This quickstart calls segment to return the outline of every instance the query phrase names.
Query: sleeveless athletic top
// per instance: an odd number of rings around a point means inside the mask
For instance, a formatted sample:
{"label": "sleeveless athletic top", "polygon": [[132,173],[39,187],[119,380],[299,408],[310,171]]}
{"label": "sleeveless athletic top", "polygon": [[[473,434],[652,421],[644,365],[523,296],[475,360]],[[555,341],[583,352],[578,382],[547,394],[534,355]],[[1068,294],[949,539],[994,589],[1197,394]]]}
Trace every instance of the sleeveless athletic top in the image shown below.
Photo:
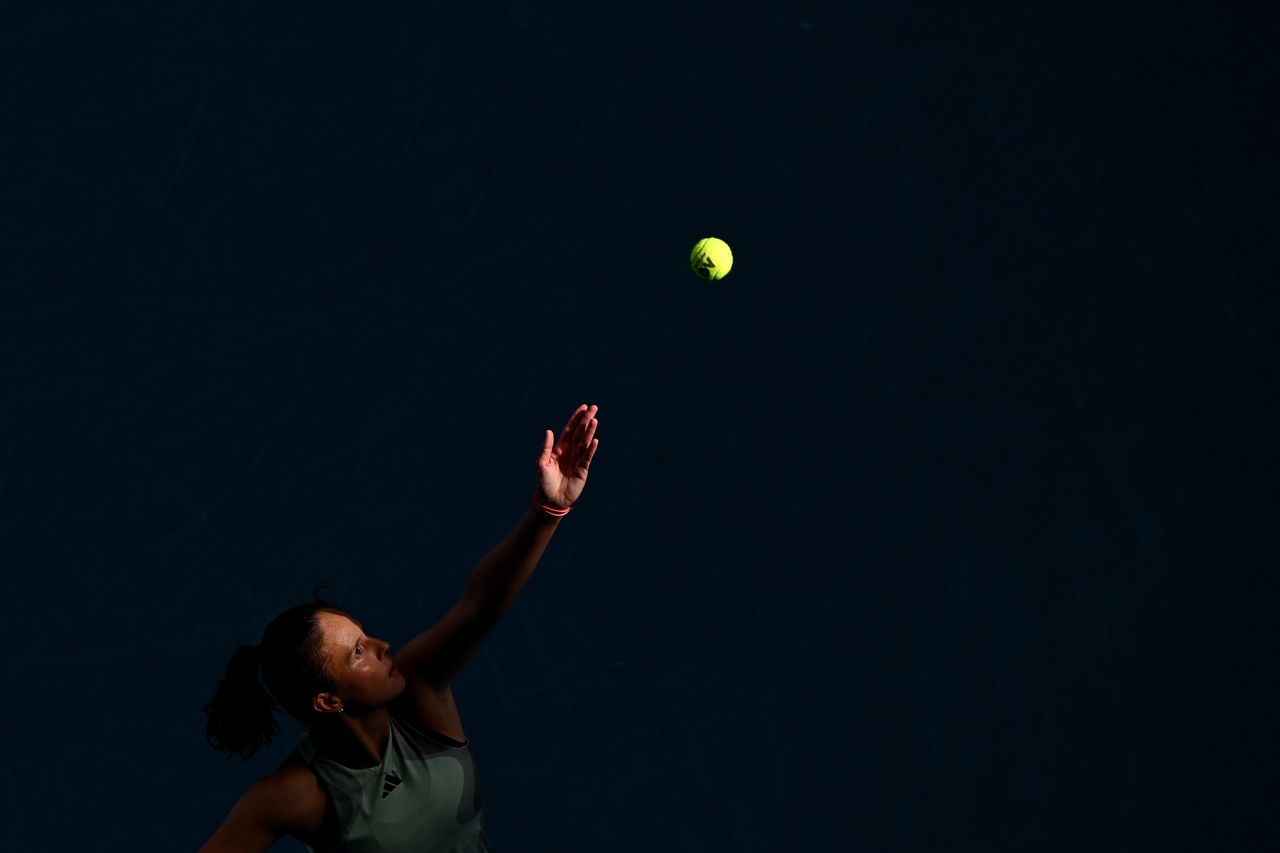
{"label": "sleeveless athletic top", "polygon": [[348,853],[482,853],[490,850],[483,826],[482,793],[470,745],[440,734],[418,729],[406,721],[391,717],[389,740],[381,765],[360,769],[349,768],[319,754],[308,732],[299,739],[295,752],[314,770],[332,801],[337,814],[341,842],[332,850]]}

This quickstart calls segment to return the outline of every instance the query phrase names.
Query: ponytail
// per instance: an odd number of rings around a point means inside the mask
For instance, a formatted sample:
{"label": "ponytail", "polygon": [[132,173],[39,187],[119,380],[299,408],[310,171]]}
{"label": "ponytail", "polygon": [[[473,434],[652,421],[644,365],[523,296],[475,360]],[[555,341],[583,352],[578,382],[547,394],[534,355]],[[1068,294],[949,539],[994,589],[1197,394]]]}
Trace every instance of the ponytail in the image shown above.
{"label": "ponytail", "polygon": [[216,749],[240,755],[242,761],[248,759],[262,747],[270,743],[279,731],[272,712],[273,702],[266,690],[259,683],[257,675],[262,655],[260,647],[246,645],[239,648],[228,663],[224,678],[219,682],[213,700],[203,708],[208,716],[207,739]]}
{"label": "ponytail", "polygon": [[[204,708],[208,718],[206,737],[215,749],[238,755],[245,761],[279,734],[272,708],[281,708],[306,725],[314,715],[311,703],[315,693],[337,690],[337,685],[326,670],[322,636],[317,615],[321,611],[344,613],[338,606],[319,598],[318,586],[312,591],[313,601],[292,607],[280,614],[266,627],[261,646],[241,646],[233,655],[211,701]],[[262,684],[258,678],[259,666],[262,671]]]}

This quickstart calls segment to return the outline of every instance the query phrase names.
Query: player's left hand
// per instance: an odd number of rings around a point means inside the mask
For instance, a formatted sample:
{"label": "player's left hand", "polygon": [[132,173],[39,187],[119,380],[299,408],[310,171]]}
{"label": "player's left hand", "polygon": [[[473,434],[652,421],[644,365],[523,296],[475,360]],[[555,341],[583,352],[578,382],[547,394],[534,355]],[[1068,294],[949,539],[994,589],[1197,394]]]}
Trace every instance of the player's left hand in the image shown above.
{"label": "player's left hand", "polygon": [[553,445],[553,431],[546,429],[542,452],[538,461],[538,477],[542,498],[546,504],[558,509],[569,508],[580,496],[588,476],[588,469],[599,443],[594,437],[598,422],[594,417],[599,406],[583,404],[576,409],[563,429],[558,441]]}

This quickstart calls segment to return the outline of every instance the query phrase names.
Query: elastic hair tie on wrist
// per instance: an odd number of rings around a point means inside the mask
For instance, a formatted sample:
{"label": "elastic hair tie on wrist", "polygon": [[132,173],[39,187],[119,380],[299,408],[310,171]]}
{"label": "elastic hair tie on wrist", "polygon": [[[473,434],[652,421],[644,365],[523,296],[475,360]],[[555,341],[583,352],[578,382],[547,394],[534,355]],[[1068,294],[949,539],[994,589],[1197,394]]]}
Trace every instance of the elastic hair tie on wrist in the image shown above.
{"label": "elastic hair tie on wrist", "polygon": [[558,518],[567,515],[570,511],[572,507],[560,508],[551,507],[541,502],[539,492],[535,491],[532,496],[534,505],[538,507],[545,512],[550,515]]}

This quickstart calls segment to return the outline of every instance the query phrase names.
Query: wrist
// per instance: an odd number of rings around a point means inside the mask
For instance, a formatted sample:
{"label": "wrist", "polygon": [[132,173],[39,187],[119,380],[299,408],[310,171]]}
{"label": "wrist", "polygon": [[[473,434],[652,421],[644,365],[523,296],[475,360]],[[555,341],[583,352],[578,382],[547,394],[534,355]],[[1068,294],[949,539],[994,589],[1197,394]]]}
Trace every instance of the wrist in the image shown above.
{"label": "wrist", "polygon": [[539,512],[549,516],[559,518],[567,515],[572,506],[560,506],[549,500],[540,488],[532,494],[532,501],[533,505]]}

